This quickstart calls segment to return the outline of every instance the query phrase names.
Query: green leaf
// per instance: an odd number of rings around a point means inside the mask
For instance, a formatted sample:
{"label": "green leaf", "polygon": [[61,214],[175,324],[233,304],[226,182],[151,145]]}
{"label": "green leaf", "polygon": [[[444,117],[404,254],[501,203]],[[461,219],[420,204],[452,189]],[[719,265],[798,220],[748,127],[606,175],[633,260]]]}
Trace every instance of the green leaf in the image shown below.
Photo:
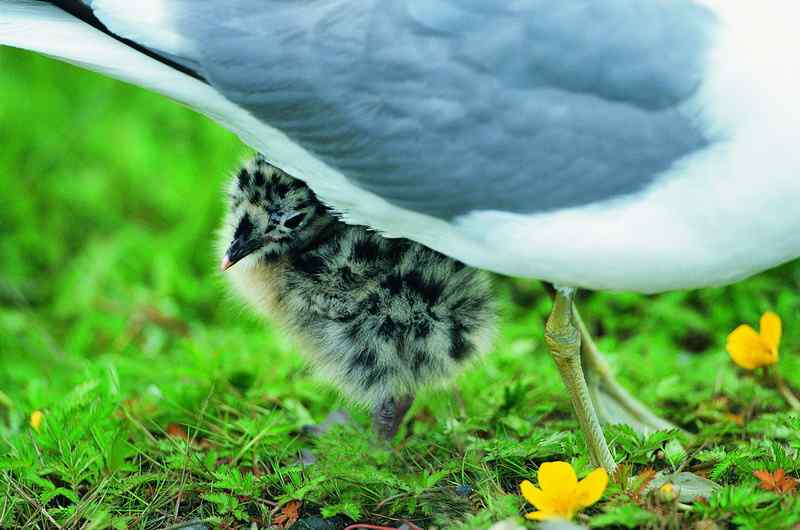
{"label": "green leaf", "polygon": [[325,506],[321,508],[322,517],[326,518],[330,518],[336,515],[341,514],[345,515],[355,521],[361,520],[362,510],[360,506],[351,502],[344,502],[341,503]]}
{"label": "green leaf", "polygon": [[201,495],[202,498],[215,504],[221,513],[231,513],[240,506],[237,498],[223,493],[207,493]]}
{"label": "green leaf", "polygon": [[127,433],[124,431],[119,431],[116,435],[106,455],[107,468],[112,474],[122,469],[127,459],[136,454],[136,450],[127,442]]}
{"label": "green leaf", "polygon": [[80,501],[79,497],[72,491],[68,489],[61,487],[57,487],[57,488],[47,491],[41,494],[39,498],[42,504],[46,505],[53,499],[59,495],[61,495],[67,498],[71,501],[76,504]]}
{"label": "green leaf", "polygon": [[688,456],[686,451],[682,444],[677,439],[672,439],[664,446],[664,454],[667,461],[672,468],[676,469]]}
{"label": "green leaf", "polygon": [[639,528],[658,521],[658,517],[654,514],[635,505],[629,504],[625,504],[627,505],[604,508],[605,513],[592,517],[590,526],[594,528],[612,527]]}

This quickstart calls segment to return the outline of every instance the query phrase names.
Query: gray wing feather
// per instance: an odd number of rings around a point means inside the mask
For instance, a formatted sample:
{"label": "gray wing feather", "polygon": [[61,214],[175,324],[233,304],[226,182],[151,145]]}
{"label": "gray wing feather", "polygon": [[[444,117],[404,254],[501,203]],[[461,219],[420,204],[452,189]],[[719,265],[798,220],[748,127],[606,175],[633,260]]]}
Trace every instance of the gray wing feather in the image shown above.
{"label": "gray wing feather", "polygon": [[701,128],[680,106],[696,92],[703,77],[711,35],[716,24],[711,14],[691,0],[516,0],[417,0],[395,1],[338,0],[194,0],[173,3],[173,31],[193,44],[193,55],[183,57],[225,96],[283,132],[357,184],[400,206],[444,218],[486,209],[528,213],[576,206],[641,191],[681,158],[710,143]]}

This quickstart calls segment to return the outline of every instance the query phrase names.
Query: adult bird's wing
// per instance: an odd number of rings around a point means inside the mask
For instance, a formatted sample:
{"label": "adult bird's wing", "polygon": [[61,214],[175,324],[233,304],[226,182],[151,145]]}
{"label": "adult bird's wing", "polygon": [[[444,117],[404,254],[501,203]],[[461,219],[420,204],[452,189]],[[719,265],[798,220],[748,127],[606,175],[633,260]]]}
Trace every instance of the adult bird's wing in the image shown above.
{"label": "adult bird's wing", "polygon": [[692,0],[516,0],[412,0],[385,2],[361,0],[140,0],[111,0],[42,2],[0,0],[0,42],[41,51],[165,93],[219,120],[281,168],[302,179],[349,220],[436,246],[434,226],[480,209],[525,213],[547,212],[633,194],[646,188],[680,159],[706,146],[710,140],[684,105],[702,81],[714,16]]}
{"label": "adult bird's wing", "polygon": [[388,2],[358,0],[270,1],[257,0],[152,2],[159,10],[121,0],[94,0],[94,12],[111,30],[179,61],[195,70],[224,96],[282,132],[358,185],[402,207],[443,218],[488,209],[526,213],[580,205],[640,190],[681,157],[704,146],[707,138],[679,107],[699,85],[705,64],[710,15],[690,0],[581,0],[498,2],[491,0],[412,0]]}

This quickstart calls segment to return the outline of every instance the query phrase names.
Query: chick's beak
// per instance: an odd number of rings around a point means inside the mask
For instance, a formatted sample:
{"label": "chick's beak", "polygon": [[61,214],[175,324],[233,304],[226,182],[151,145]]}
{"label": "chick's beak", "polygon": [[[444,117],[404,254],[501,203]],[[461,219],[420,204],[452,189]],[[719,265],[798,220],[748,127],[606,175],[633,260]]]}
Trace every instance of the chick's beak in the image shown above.
{"label": "chick's beak", "polygon": [[262,242],[258,240],[249,240],[235,239],[228,249],[223,257],[220,268],[223,272],[228,269],[245,257],[250,254],[261,246]]}

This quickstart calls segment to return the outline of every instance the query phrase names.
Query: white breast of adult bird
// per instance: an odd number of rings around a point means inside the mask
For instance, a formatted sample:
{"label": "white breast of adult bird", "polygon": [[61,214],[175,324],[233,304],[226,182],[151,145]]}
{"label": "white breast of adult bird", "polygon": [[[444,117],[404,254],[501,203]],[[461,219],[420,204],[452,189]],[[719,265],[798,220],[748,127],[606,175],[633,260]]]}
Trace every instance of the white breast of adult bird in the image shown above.
{"label": "white breast of adult bird", "polygon": [[120,0],[42,2],[0,0],[0,43],[35,50],[159,91],[216,119],[266,155],[271,163],[302,179],[346,220],[417,241],[476,267],[579,287],[649,292],[729,283],[800,256],[800,101],[800,35],[795,26],[799,7],[783,0],[579,0],[499,2],[492,0],[319,1],[235,0],[229,2],[148,0],[134,3]]}

